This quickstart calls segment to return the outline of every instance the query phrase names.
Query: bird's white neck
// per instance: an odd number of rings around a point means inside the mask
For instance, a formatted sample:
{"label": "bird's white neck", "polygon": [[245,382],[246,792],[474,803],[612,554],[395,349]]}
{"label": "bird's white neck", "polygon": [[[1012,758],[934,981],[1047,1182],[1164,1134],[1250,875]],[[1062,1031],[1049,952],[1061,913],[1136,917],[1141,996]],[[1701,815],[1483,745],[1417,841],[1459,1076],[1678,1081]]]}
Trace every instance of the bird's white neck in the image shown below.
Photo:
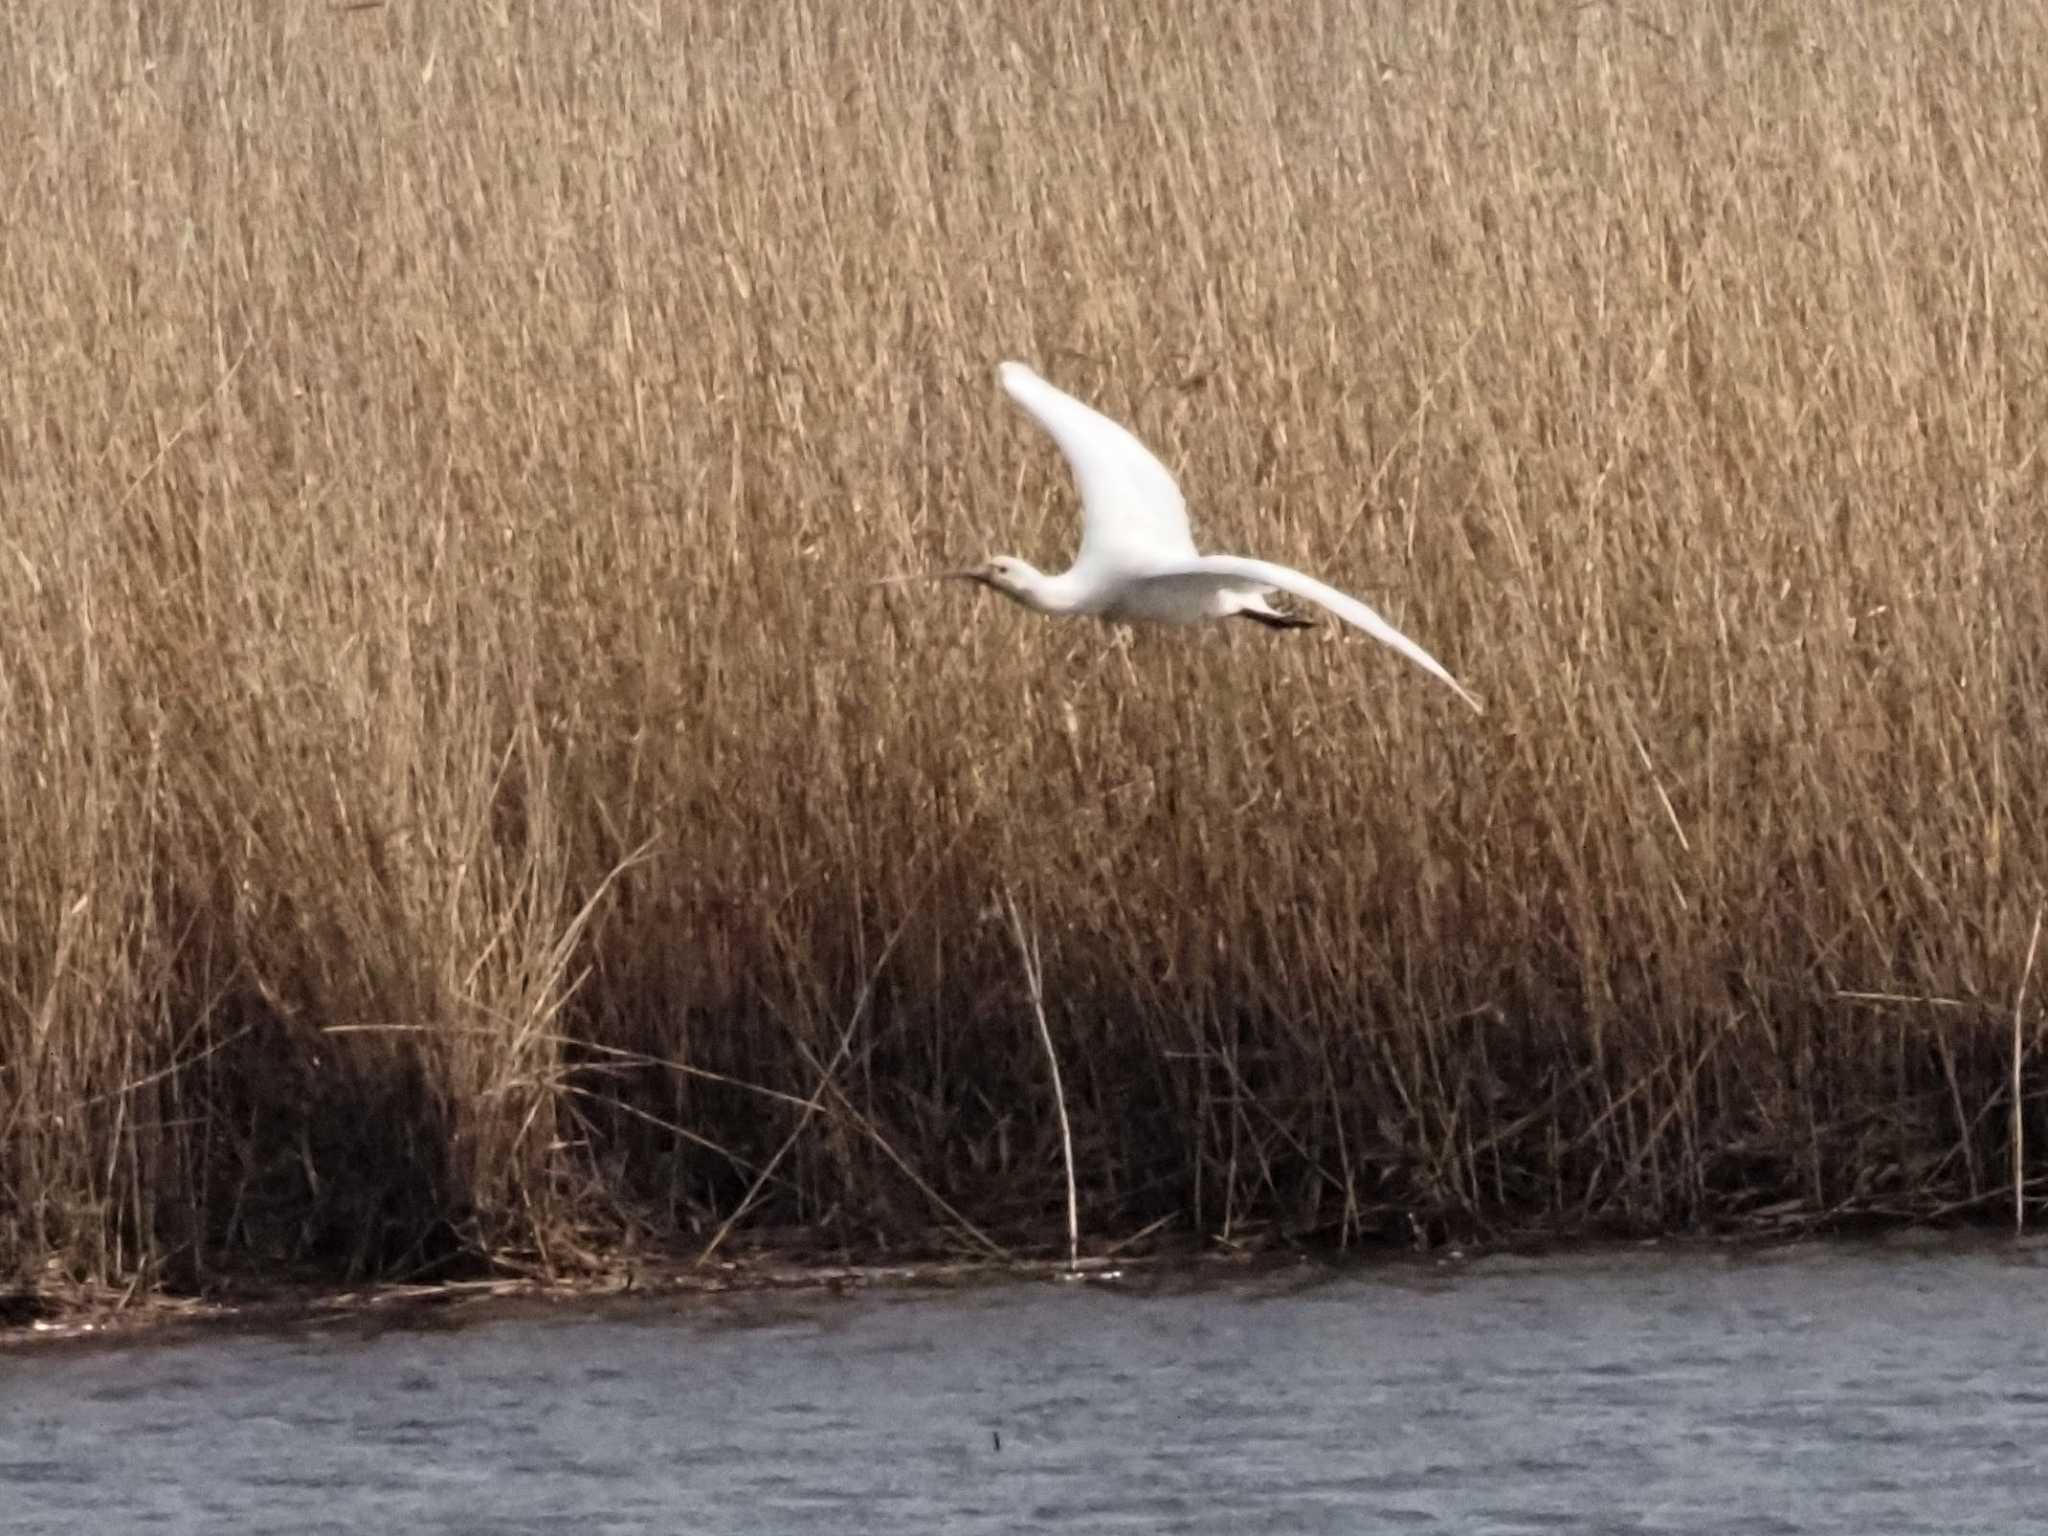
{"label": "bird's white neck", "polygon": [[1071,572],[1051,576],[1027,565],[1014,588],[1003,588],[1004,595],[1036,611],[1052,615],[1067,614],[1085,611],[1083,594],[1078,583],[1073,581]]}

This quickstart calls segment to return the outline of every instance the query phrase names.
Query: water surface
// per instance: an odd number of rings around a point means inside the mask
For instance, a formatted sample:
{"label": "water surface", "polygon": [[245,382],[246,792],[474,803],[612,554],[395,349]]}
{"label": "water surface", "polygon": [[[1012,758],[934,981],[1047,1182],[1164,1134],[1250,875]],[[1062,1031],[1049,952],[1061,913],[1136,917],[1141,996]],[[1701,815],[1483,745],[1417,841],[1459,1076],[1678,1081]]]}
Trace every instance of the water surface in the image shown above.
{"label": "water surface", "polygon": [[1708,1251],[1522,1259],[1125,1288],[1021,1283],[962,1292],[551,1307],[461,1327],[374,1328],[366,1321],[105,1348],[24,1350],[0,1357],[0,1530],[619,1532],[923,1531],[2015,1532],[2048,1511],[2048,1337],[2040,1304],[2048,1255],[1999,1246],[1937,1251],[1838,1247],[1734,1258]]}

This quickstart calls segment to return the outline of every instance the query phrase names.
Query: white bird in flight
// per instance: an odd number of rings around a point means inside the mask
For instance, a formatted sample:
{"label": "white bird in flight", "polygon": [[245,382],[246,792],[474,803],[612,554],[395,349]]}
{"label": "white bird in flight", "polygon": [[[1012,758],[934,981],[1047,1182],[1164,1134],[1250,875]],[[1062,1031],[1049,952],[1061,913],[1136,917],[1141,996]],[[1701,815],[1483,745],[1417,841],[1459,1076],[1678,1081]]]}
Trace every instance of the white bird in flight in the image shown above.
{"label": "white bird in flight", "polygon": [[1020,362],[1001,363],[1000,378],[1010,397],[1048,432],[1070,465],[1081,498],[1082,534],[1077,556],[1068,571],[1052,576],[1015,557],[998,555],[979,567],[945,575],[975,581],[1041,613],[1094,615],[1112,621],[1186,624],[1235,615],[1276,628],[1307,627],[1313,622],[1279,613],[1266,600],[1276,590],[1313,603],[1392,648],[1447,685],[1477,712],[1483,705],[1434,658],[1365,603],[1287,566],[1241,556],[1200,554],[1193,544],[1184,499],[1170,471],[1126,429],[1051,385]]}

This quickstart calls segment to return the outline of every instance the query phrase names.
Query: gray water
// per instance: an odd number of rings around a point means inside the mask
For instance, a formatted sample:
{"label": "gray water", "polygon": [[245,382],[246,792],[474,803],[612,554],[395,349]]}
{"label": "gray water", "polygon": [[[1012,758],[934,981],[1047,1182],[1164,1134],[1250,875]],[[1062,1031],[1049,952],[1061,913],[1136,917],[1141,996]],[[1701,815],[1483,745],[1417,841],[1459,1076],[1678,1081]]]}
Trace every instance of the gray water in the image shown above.
{"label": "gray water", "polygon": [[0,1531],[619,1532],[917,1531],[2014,1532],[2048,1525],[2048,1254],[1999,1248],[1903,1252],[1858,1247],[1732,1259],[1705,1252],[1482,1262],[1158,1286],[1015,1284],[963,1292],[538,1309],[463,1326],[374,1330],[365,1322],[87,1350],[35,1348],[0,1355]]}

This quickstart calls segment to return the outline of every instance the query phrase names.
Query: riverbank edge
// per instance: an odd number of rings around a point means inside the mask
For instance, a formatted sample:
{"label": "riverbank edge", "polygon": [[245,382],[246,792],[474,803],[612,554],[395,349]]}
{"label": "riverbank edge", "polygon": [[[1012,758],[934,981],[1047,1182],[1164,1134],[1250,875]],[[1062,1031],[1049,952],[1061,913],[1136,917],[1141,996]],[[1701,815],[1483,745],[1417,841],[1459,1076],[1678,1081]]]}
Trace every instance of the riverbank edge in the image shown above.
{"label": "riverbank edge", "polygon": [[1796,1248],[1880,1246],[1904,1252],[1928,1248],[1999,1246],[2019,1252],[2048,1247],[2048,1232],[2016,1234],[1989,1224],[1902,1219],[1845,1225],[1815,1220],[1635,1237],[1525,1233],[1442,1245],[1334,1250],[1281,1241],[1236,1245],[1167,1243],[1137,1255],[1083,1255],[1071,1263],[1048,1244],[1024,1255],[954,1257],[848,1256],[804,1233],[774,1233],[713,1259],[623,1254],[608,1266],[551,1275],[509,1273],[417,1283],[394,1281],[342,1284],[314,1277],[232,1276],[196,1295],[159,1289],[74,1287],[0,1293],[0,1356],[51,1346],[170,1342],[227,1328],[256,1330],[355,1325],[385,1328],[470,1325],[513,1312],[581,1304],[656,1303],[774,1295],[845,1296],[873,1292],[943,1291],[1026,1282],[1128,1285],[1154,1290],[1298,1270],[1326,1276],[1420,1267],[1432,1270],[1509,1258],[1536,1260],[1618,1254],[1762,1255]]}

